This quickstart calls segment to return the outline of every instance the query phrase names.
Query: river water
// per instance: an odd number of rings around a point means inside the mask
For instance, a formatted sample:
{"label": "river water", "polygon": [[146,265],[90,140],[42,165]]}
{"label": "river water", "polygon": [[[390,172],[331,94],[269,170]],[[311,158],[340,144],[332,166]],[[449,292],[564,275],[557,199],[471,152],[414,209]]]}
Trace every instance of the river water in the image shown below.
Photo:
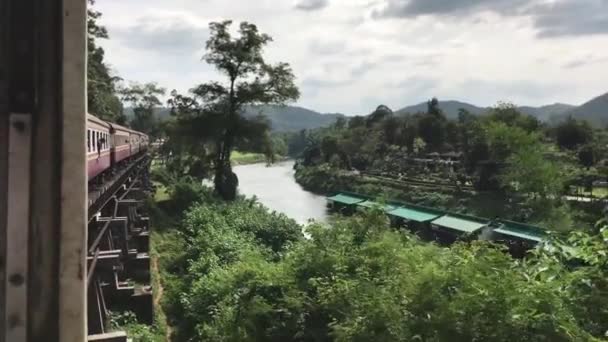
{"label": "river water", "polygon": [[320,222],[325,221],[327,217],[326,200],[324,196],[319,196],[304,190],[295,182],[293,166],[295,161],[284,161],[267,167],[265,163],[235,166],[232,170],[237,174],[239,181],[239,193],[251,197],[255,195],[260,203],[273,210],[284,214],[301,224],[305,224],[311,219]]}

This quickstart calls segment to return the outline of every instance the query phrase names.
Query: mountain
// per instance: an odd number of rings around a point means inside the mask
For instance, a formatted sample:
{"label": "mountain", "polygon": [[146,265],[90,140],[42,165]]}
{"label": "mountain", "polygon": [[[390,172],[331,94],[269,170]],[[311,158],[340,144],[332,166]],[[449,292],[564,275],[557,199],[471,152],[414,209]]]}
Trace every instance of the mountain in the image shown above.
{"label": "mountain", "polygon": [[[263,105],[259,106],[249,106],[245,108],[244,116],[249,117],[253,117],[261,113],[267,117],[270,121],[271,125],[273,131],[281,132],[292,131],[298,131],[304,129],[312,129],[329,126],[335,122],[340,117],[345,117],[341,114],[323,114],[304,108],[293,106]],[[170,116],[170,108],[155,108],[155,116],[161,120],[167,120]],[[133,108],[125,108],[125,114],[129,121],[133,116]]]}
{"label": "mountain", "polygon": [[[439,101],[439,107],[444,113],[448,118],[454,119],[458,118],[458,113],[461,108],[465,109],[471,113],[475,115],[481,115],[488,109],[480,107],[467,103],[456,101]],[[395,112],[397,114],[403,114],[408,113],[413,114],[427,111],[427,104],[428,103],[424,102],[419,104],[403,108]]]}
{"label": "mountain", "polygon": [[[557,115],[561,115],[575,108],[574,106],[566,104],[556,103],[556,104],[541,106],[542,107],[522,106],[518,107],[522,112],[535,117],[542,121],[547,121],[551,117]],[[456,101],[439,101],[439,106],[448,118],[453,119],[458,118],[458,113],[461,108],[466,110],[475,115],[483,115],[490,108],[484,107],[479,107],[468,103]],[[419,104],[403,108],[395,112],[398,114],[425,112],[427,111],[427,103],[424,102]]]}
{"label": "mountain", "polygon": [[591,100],[560,115],[553,116],[551,121],[560,121],[570,116],[576,119],[589,121],[593,126],[600,127],[604,127],[608,126],[608,92]]}
{"label": "mountain", "polygon": [[563,115],[563,114],[576,108],[577,107],[569,104],[555,103],[555,104],[538,107],[522,106],[518,108],[523,112],[527,114],[533,116],[542,121],[549,121],[551,117]]}
{"label": "mountain", "polygon": [[335,122],[340,117],[345,117],[341,114],[323,114],[304,108],[293,106],[263,105],[259,106],[250,106],[245,109],[245,116],[251,117],[260,114],[264,115],[270,120],[273,131],[285,132],[286,131],[298,131],[304,129],[312,129],[329,126]]}

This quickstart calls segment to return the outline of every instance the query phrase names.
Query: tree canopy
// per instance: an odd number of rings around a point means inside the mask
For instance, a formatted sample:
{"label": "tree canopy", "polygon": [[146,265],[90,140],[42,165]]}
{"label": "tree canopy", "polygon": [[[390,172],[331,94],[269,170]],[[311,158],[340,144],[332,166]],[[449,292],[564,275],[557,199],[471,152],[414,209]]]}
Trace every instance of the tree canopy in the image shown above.
{"label": "tree canopy", "polygon": [[[265,104],[282,104],[299,98],[299,92],[294,83],[295,78],[289,65],[285,63],[269,64],[264,58],[263,52],[266,45],[273,40],[266,34],[260,33],[254,24],[244,22],[240,24],[237,35],[233,36],[230,30],[232,21],[210,23],[210,37],[206,44],[206,52],[202,59],[213,66],[227,79],[223,81],[212,81],[195,86],[187,97],[174,91],[169,102],[178,121],[174,134],[169,138],[178,141],[188,141],[205,148],[199,151],[189,150],[193,155],[188,157],[196,160],[196,163],[213,162],[215,190],[224,198],[229,200],[235,198],[238,181],[237,177],[232,171],[230,159],[232,151],[237,147],[244,150],[258,150],[272,155],[268,123],[263,117],[247,118],[242,115],[243,106]],[[214,157],[207,158],[208,154]],[[181,154],[175,157],[181,158]]]}
{"label": "tree canopy", "polygon": [[[122,114],[122,104],[117,94],[117,83],[122,79],[112,74],[110,69],[105,60],[105,52],[102,47],[97,45],[97,40],[110,38],[106,28],[96,23],[102,14],[91,7],[88,10],[87,30],[87,50],[88,48],[87,74],[88,111],[102,119],[115,122],[122,124],[126,123],[126,119]],[[94,6],[95,0],[88,0],[90,5]]]}

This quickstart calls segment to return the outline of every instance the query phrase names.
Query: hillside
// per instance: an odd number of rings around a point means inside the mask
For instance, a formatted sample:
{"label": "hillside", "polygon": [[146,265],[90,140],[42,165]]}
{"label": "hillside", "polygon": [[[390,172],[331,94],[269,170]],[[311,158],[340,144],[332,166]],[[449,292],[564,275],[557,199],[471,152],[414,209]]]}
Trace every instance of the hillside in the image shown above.
{"label": "hillside", "polygon": [[[439,101],[439,106],[448,118],[455,119],[458,117],[458,113],[461,108],[465,109],[475,115],[479,115],[486,111],[486,108],[478,107],[474,105],[462,102],[456,101]],[[396,114],[403,114],[408,113],[412,114],[420,112],[427,112],[427,104],[428,103],[424,102],[419,104],[411,106],[406,107],[396,111]]]}
{"label": "hillside", "polygon": [[571,116],[576,119],[581,119],[589,121],[593,125],[597,127],[604,127],[608,126],[608,92],[591,100],[560,115],[557,115],[552,118],[552,121],[559,121]]}
{"label": "hillside", "polygon": [[338,118],[344,116],[341,114],[323,114],[304,108],[293,106],[263,105],[265,106],[255,106],[246,108],[245,116],[254,116],[260,113],[268,117],[272,125],[272,130],[281,132],[288,131],[298,131],[302,129],[311,129],[329,126],[335,122]]}
{"label": "hillside", "polygon": [[549,121],[551,117],[561,115],[577,107],[569,104],[555,103],[555,104],[538,107],[523,106],[519,107],[521,111],[527,114],[534,116],[542,121]]}
{"label": "hillside", "polygon": [[[522,106],[518,108],[523,112],[536,117],[542,121],[547,121],[551,116],[560,115],[575,108],[574,106],[566,104],[556,103],[556,104],[541,106],[542,107]],[[477,115],[482,115],[489,109],[486,107],[479,107],[468,103],[457,101],[440,101],[439,106],[448,118],[455,119],[458,117],[458,113],[461,108],[465,109],[471,113]],[[426,112],[428,103],[424,102],[419,104],[402,108],[395,113],[399,114],[425,112]]]}
{"label": "hillside", "polygon": [[[288,131],[298,131],[304,129],[313,129],[328,126],[334,123],[343,114],[322,114],[308,109],[292,106],[264,105],[266,106],[254,106],[245,108],[245,116],[253,117],[261,113],[269,118],[273,131],[283,132]],[[157,108],[155,112],[156,117],[164,121],[170,117],[170,110],[167,108]],[[125,113],[129,121],[133,115],[133,108],[125,108]]]}

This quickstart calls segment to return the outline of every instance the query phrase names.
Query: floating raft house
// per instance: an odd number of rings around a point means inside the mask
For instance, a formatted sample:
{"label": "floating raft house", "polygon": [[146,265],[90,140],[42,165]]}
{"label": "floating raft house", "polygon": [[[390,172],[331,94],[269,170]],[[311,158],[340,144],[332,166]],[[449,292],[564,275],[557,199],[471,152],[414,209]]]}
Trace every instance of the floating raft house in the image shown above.
{"label": "floating raft house", "polygon": [[326,198],[329,202],[342,208],[347,208],[352,210],[370,208],[379,206],[383,206],[384,211],[392,218],[398,219],[419,224],[427,224],[435,228],[449,232],[460,234],[470,235],[479,233],[486,228],[491,228],[493,235],[500,239],[525,241],[536,244],[544,240],[546,233],[544,230],[538,227],[522,223],[505,220],[494,220],[468,215],[459,214],[422,206],[415,205],[410,203],[391,201],[385,204],[380,204],[368,196],[347,192],[343,192]]}

